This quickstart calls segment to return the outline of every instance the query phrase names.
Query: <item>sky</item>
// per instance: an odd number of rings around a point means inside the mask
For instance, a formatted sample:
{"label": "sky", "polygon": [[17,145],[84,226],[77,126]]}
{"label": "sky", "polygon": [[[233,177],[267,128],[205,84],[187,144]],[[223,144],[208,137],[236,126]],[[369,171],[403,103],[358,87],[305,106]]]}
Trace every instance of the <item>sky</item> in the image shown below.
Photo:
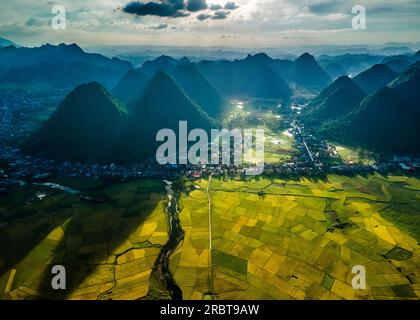
{"label": "sky", "polygon": [[[6,38],[24,46],[35,46],[47,43],[77,43],[82,46],[101,45],[144,45],[244,47],[248,48],[301,46],[306,45],[336,45],[381,44],[389,42],[420,42],[420,0],[371,0],[367,1],[359,0],[223,0],[142,0],[138,1],[120,0],[3,0],[0,4],[0,37]],[[366,9],[366,30],[356,30],[352,29],[352,8],[356,5],[363,5]],[[54,16],[51,9],[56,5],[62,5],[66,11],[66,29],[52,29],[51,22]]]}

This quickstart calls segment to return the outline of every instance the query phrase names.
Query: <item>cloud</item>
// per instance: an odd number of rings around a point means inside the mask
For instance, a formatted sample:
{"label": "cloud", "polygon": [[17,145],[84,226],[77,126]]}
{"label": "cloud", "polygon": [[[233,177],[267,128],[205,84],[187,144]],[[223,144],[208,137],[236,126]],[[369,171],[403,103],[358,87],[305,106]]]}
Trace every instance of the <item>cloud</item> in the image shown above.
{"label": "cloud", "polygon": [[162,0],[159,2],[142,2],[134,1],[127,4],[123,9],[124,12],[132,14],[135,14],[139,16],[145,16],[150,15],[162,17],[181,17],[180,13],[184,9],[185,5],[183,0]]}
{"label": "cloud", "polygon": [[[202,13],[197,16],[197,19],[201,21],[209,19],[219,20],[227,18],[230,11],[240,8],[235,2],[231,1],[226,2],[224,6],[217,4],[208,5],[207,0],[150,0],[140,1],[138,0],[129,2],[126,6],[122,8],[123,12],[140,16],[149,16],[168,17],[175,18],[186,17],[193,13],[206,10],[206,13]],[[208,10],[215,11],[214,15],[209,15]]]}
{"label": "cloud", "polygon": [[214,11],[224,9],[222,8],[224,7],[219,4],[211,4],[209,8]]}
{"label": "cloud", "polygon": [[341,1],[322,1],[324,2],[313,3],[309,4],[308,7],[311,12],[315,14],[323,15],[328,14],[334,12],[340,11],[342,3],[339,2]]}
{"label": "cloud", "polygon": [[204,14],[199,14],[197,17],[197,18],[199,21],[203,21],[208,19],[211,18],[211,15],[206,13],[202,13]]}
{"label": "cloud", "polygon": [[210,10],[215,11],[221,10],[222,9],[229,10],[231,11],[236,9],[240,7],[233,1],[229,1],[223,6],[219,4],[212,4],[209,6]]}
{"label": "cloud", "polygon": [[[0,13],[0,35],[23,45],[38,45],[42,42],[58,43],[63,42],[77,42],[82,45],[103,44],[133,44],[137,43],[181,45],[196,45],[198,36],[202,36],[200,45],[212,45],[221,39],[220,35],[238,36],[238,39],[224,38],[223,45],[242,46],[288,46],[316,44],[350,44],[383,43],[392,41],[417,42],[420,37],[420,23],[418,17],[420,6],[420,0],[374,0],[366,1],[330,0],[206,0],[207,9],[194,12],[187,10],[188,0],[105,0],[97,1],[75,0],[15,0],[2,2]],[[67,30],[53,33],[50,26],[52,5],[57,3],[64,5],[67,10]],[[351,28],[352,6],[359,3],[366,5],[368,29],[362,32],[355,31]],[[161,24],[168,23],[167,29],[153,31],[147,27],[156,27]],[[234,2],[238,8],[234,10],[225,9],[226,2]],[[228,15],[219,13],[212,18],[217,11],[231,11]],[[342,30],[334,33],[327,30]],[[47,23],[42,26],[40,19]],[[137,3],[137,7],[133,6],[129,3]],[[255,37],[256,41],[250,41],[251,37]],[[25,8],[25,10],[16,10],[16,8]],[[169,31],[176,27],[176,32]],[[307,30],[314,30],[313,34]]]}
{"label": "cloud", "polygon": [[218,20],[222,20],[227,18],[230,12],[231,11],[222,10],[218,10],[220,11],[216,11],[213,15],[209,13],[203,13],[198,15],[197,18],[200,21],[209,20],[207,19]]}
{"label": "cloud", "polygon": [[232,1],[229,1],[225,4],[224,9],[227,10],[234,10],[238,8],[240,7],[236,4],[236,3]]}
{"label": "cloud", "polygon": [[169,17],[176,18],[185,17],[189,16],[191,12],[196,12],[204,10],[208,8],[206,0],[190,0],[186,1],[182,0],[160,0],[156,1],[152,1],[146,2],[135,1],[129,2],[124,8],[123,6],[123,11],[130,14],[134,14],[140,16],[148,16]]}
{"label": "cloud", "polygon": [[226,19],[228,16],[230,12],[228,11],[216,11],[214,15],[211,18],[211,19],[218,20]]}
{"label": "cloud", "polygon": [[159,30],[166,29],[168,28],[168,24],[163,23],[161,24],[160,24],[148,27],[149,29],[154,30]]}
{"label": "cloud", "polygon": [[191,14],[190,13],[184,10],[180,11],[178,11],[173,14],[175,15],[172,15],[172,18],[178,18],[187,17]]}
{"label": "cloud", "polygon": [[195,12],[204,10],[208,8],[208,6],[206,2],[206,0],[189,0],[187,4],[186,9],[191,12]]}
{"label": "cloud", "polygon": [[26,21],[25,24],[26,27],[39,27],[49,24],[45,20],[38,17],[32,17]]}
{"label": "cloud", "polygon": [[238,36],[230,35],[222,35],[221,34],[220,39],[236,39],[237,37]]}

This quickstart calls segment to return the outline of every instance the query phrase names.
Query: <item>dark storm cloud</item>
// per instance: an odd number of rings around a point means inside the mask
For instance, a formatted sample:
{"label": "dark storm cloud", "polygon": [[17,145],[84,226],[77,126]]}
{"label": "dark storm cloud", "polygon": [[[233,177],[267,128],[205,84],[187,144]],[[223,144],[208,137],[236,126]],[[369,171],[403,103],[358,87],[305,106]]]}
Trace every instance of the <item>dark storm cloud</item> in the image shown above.
{"label": "dark storm cloud", "polygon": [[124,12],[141,16],[145,16],[150,15],[164,17],[175,17],[186,16],[180,14],[185,7],[184,0],[162,0],[158,2],[142,2],[134,1],[127,4],[123,9]]}
{"label": "dark storm cloud", "polygon": [[176,18],[189,16],[193,12],[197,12],[209,9],[216,12],[213,16],[207,13],[203,13],[197,16],[197,19],[201,21],[211,18],[212,19],[223,19],[227,18],[229,11],[234,10],[238,7],[235,2],[231,1],[228,2],[223,6],[216,4],[208,5],[206,0],[160,0],[156,1],[151,1],[147,2],[133,1],[128,3],[122,10],[127,13],[141,16],[145,16],[149,15],[163,17],[169,17]]}
{"label": "dark storm cloud", "polygon": [[187,3],[186,9],[191,12],[195,12],[207,9],[208,7],[206,0],[189,0]]}

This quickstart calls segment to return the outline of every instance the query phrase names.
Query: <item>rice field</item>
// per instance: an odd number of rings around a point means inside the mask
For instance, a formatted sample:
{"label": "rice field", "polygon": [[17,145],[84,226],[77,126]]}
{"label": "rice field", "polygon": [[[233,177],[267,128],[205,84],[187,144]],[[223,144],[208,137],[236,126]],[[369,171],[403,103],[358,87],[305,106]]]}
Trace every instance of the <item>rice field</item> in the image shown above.
{"label": "rice field", "polygon": [[[178,202],[180,210],[179,217],[186,236],[170,258],[170,269],[185,299],[384,299],[418,299],[420,295],[420,217],[419,213],[420,179],[404,176],[384,176],[376,175],[351,177],[331,175],[322,180],[301,179],[290,180],[259,178],[249,181],[213,179],[196,181],[194,191],[181,194]],[[162,246],[168,239],[168,218],[165,212],[165,193],[163,182],[155,180],[142,180],[102,187],[96,183],[87,184],[94,194],[106,196],[109,200],[104,203],[94,203],[81,200],[75,195],[31,185],[17,188],[7,197],[0,198],[0,214],[9,223],[0,227],[0,299],[139,299],[166,298],[165,291],[152,275],[152,269]],[[67,290],[63,292],[51,291],[51,267],[56,264],[66,265],[68,272]],[[360,264],[366,268],[366,290],[355,290],[352,286],[352,267]],[[84,186],[83,181],[60,181],[76,189]]]}
{"label": "rice field", "polygon": [[[418,203],[420,182],[417,178],[373,176],[351,178],[339,176],[330,176],[324,181],[307,180],[291,181],[261,179],[250,181],[224,181],[213,178],[210,189],[211,201],[212,244],[211,259],[207,259],[208,239],[207,197],[205,192],[206,180],[201,181],[201,188],[183,199],[184,210],[180,216],[186,232],[186,240],[172,261],[178,283],[184,291],[184,299],[201,299],[210,297],[217,299],[417,299],[420,295],[420,219]],[[353,277],[352,266],[364,265],[367,275],[367,288],[363,290],[354,290],[351,285]]]}
{"label": "rice field", "polygon": [[[55,191],[44,199],[24,203],[19,201],[35,191],[31,185],[15,191],[13,197],[0,199],[0,212],[11,220],[9,224],[0,228],[0,299],[37,299],[41,298],[54,299],[139,299],[147,296],[150,288],[151,271],[161,247],[168,239],[167,218],[164,208],[165,195],[162,182],[147,180],[133,182],[96,189],[97,193],[107,196],[110,200],[105,203],[93,203],[80,200],[77,196]],[[56,264],[65,265],[67,272],[67,290],[62,292],[53,291],[50,284],[51,267]],[[16,213],[22,216],[15,219]]]}

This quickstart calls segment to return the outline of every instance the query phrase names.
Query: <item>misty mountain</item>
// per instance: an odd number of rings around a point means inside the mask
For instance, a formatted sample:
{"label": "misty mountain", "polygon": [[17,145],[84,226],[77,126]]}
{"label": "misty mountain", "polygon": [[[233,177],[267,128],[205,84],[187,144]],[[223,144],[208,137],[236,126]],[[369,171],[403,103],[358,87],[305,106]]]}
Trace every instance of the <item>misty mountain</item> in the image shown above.
{"label": "misty mountain", "polygon": [[347,75],[348,72],[347,71],[343,66],[336,62],[322,61],[324,62],[320,62],[320,65],[330,77],[331,79],[335,80],[340,77],[343,76]]}
{"label": "misty mountain", "polygon": [[[56,46],[49,44],[34,48],[21,47],[23,48],[9,47],[0,48],[0,81],[4,83],[8,82],[15,83],[30,83],[37,82],[41,80],[54,86],[71,85],[76,82],[88,82],[94,80],[100,82],[108,87],[112,87],[132,67],[131,63],[114,58],[110,59],[98,54],[84,52],[80,47],[75,44],[68,45],[64,44]],[[76,69],[88,68],[88,72],[81,70],[71,70]],[[72,77],[79,77],[83,81],[76,80]],[[53,70],[48,70],[53,67]],[[55,73],[55,68],[58,68]]]}
{"label": "misty mountain", "polygon": [[160,71],[163,71],[167,73],[171,73],[176,66],[181,62],[169,56],[163,55],[159,57],[153,60],[147,61],[144,63],[140,69],[142,72],[152,77],[157,73]]}
{"label": "misty mountain", "polygon": [[305,87],[309,88],[314,87],[320,88],[324,87],[330,83],[331,79],[323,69],[322,69],[313,56],[307,53],[304,53],[298,58],[294,62],[292,74],[293,82],[297,85],[301,87]]}
{"label": "misty mountain", "polygon": [[383,64],[377,64],[372,67],[356,76],[354,79],[355,83],[367,93],[370,94],[381,88],[389,83],[397,77],[398,73],[394,72],[387,66]]}
{"label": "misty mountain", "polygon": [[381,62],[389,67],[394,71],[398,73],[400,73],[408,69],[411,65],[420,60],[420,51],[412,55],[403,55],[391,56],[386,58]]}
{"label": "misty mountain", "polygon": [[0,81],[4,83],[27,84],[32,84],[39,83],[48,84],[54,87],[61,88],[72,88],[82,83],[98,81],[102,81],[109,86],[117,79],[121,76],[121,72],[95,66],[94,64],[79,62],[74,62],[72,63],[44,63],[31,66],[19,67],[14,67],[5,72]]}
{"label": "misty mountain", "polygon": [[288,83],[292,83],[292,74],[294,63],[294,62],[290,60],[278,59],[274,59],[269,56],[265,53],[257,53],[259,54],[252,55],[248,55],[248,59],[252,59],[264,64],[269,67],[274,71],[275,71],[278,77],[284,80]]}
{"label": "misty mountain", "polygon": [[319,57],[318,60],[321,66],[324,66],[330,63],[334,64],[338,64],[346,71],[345,75],[353,76],[358,74],[371,67],[375,64],[383,63],[384,56],[380,55],[364,54],[344,54],[335,56],[325,55]]}
{"label": "misty mountain", "polygon": [[244,96],[262,98],[268,98],[277,99],[290,97],[291,91],[286,83],[260,56],[253,56],[249,55],[246,59],[230,61],[223,60],[221,61],[204,61],[197,64],[198,70],[212,83],[215,88],[225,96]]}
{"label": "misty mountain", "polygon": [[414,53],[412,49],[406,46],[395,46],[397,47],[392,46],[390,47],[386,47],[376,50],[377,55],[387,55],[385,56],[404,54],[410,54],[410,55]]}
{"label": "misty mountain", "polygon": [[111,160],[115,145],[126,122],[127,114],[123,105],[113,98],[103,86],[95,82],[81,85],[68,94],[45,124],[23,143],[23,151],[61,160],[91,162],[107,162]]}
{"label": "misty mountain", "polygon": [[127,72],[114,88],[112,91],[113,95],[122,101],[126,103],[134,101],[139,98],[142,94],[144,89],[147,85],[150,80],[150,76],[146,74],[139,69],[132,69]]}
{"label": "misty mountain", "polygon": [[[249,55],[246,59],[231,61],[224,60],[210,61],[202,61],[196,64],[192,64],[188,58],[183,58],[179,60],[166,56],[161,56],[144,64],[140,70],[145,73],[151,76],[162,70],[176,78],[175,71],[178,66],[189,65],[194,65],[197,70],[204,78],[199,81],[204,84],[204,79],[207,82],[206,87],[211,86],[224,97],[239,96],[244,96],[262,98],[280,98],[289,97],[291,93],[289,88],[283,79],[277,75],[270,66],[260,59],[259,55],[253,56]],[[183,76],[180,80],[181,86],[188,91],[189,85],[183,80],[187,80]],[[193,98],[194,93],[189,90],[188,95]],[[208,110],[203,100],[201,105]],[[198,74],[194,72],[198,78]]]}
{"label": "misty mountain", "polygon": [[173,70],[172,75],[187,95],[211,117],[218,118],[226,110],[227,102],[223,98],[202,74],[198,71],[194,65],[184,60]]}
{"label": "misty mountain", "polygon": [[[237,59],[233,61],[223,60],[218,60],[214,61],[206,60],[199,62],[195,64],[197,69],[211,84],[222,95],[226,97],[251,97],[273,99],[288,99],[292,94],[290,86],[296,85],[301,87],[312,88],[322,88],[331,82],[330,76],[322,69],[313,56],[305,54],[294,61],[278,59],[273,59],[263,52],[255,55],[249,55],[244,59]],[[191,64],[190,60],[186,59],[177,60],[168,56],[162,56],[153,60],[147,62],[141,67],[141,71],[147,74],[152,75],[160,70],[172,75],[177,66],[185,64]],[[341,74],[342,70],[336,72]]]}

